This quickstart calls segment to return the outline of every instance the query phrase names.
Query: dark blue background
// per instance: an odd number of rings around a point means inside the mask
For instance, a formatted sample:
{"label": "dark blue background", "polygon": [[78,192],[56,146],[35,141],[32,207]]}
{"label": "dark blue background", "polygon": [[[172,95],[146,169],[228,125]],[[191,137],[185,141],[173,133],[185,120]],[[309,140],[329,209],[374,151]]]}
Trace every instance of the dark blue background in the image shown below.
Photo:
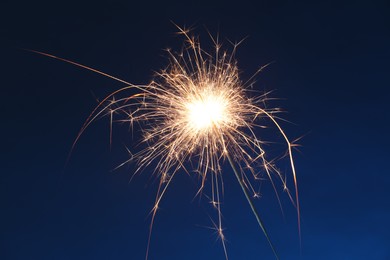
{"label": "dark blue background", "polygon": [[[126,127],[115,126],[113,148],[109,147],[108,120],[99,120],[83,135],[65,168],[65,161],[75,136],[89,113],[102,97],[124,85],[71,65],[23,51],[17,48],[36,49],[85,64],[134,83],[148,83],[154,71],[166,65],[164,47],[179,49],[182,44],[171,21],[181,25],[194,26],[206,44],[208,40],[203,24],[213,33],[219,32],[223,39],[238,40],[250,36],[239,48],[237,55],[243,78],[248,78],[259,66],[275,61],[268,69],[259,75],[256,86],[260,90],[277,90],[271,95],[285,99],[275,103],[290,112],[283,116],[297,125],[284,123],[287,134],[293,138],[302,136],[300,152],[295,154],[300,188],[302,213],[302,246],[300,250],[295,210],[284,198],[285,218],[280,212],[273,192],[266,182],[262,199],[256,203],[282,259],[390,259],[390,212],[389,137],[390,5],[384,1],[285,1],[259,1],[255,4],[243,1],[171,2],[92,1],[80,3],[69,1],[5,1],[0,9],[1,39],[0,60],[1,90],[0,225],[0,259],[144,259],[151,211],[157,185],[146,171],[129,183],[134,165],[111,172],[113,168],[126,159],[125,145],[132,145]],[[214,215],[205,198],[193,200],[197,187],[195,179],[179,173],[166,195],[157,216],[151,243],[150,259],[224,259],[223,251],[215,233],[207,228],[212,225],[208,215]],[[229,168],[224,167],[225,193],[223,211],[230,259],[273,259],[272,253],[254,219],[242,193]]]}

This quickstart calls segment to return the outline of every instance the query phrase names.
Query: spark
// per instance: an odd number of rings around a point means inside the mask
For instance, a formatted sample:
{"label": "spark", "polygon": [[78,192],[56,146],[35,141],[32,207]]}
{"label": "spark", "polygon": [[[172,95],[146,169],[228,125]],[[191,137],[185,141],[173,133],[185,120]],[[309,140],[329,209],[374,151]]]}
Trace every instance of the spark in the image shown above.
{"label": "spark", "polygon": [[[210,202],[217,212],[217,222],[213,224],[222,243],[226,259],[228,258],[222,222],[221,199],[224,191],[223,184],[223,175],[230,173],[222,171],[222,165],[225,161],[229,162],[251,208],[277,259],[276,251],[251,199],[260,197],[260,191],[254,187],[261,179],[258,168],[262,169],[274,188],[278,199],[280,201],[274,182],[275,176],[282,184],[284,190],[296,208],[298,217],[298,230],[300,230],[300,213],[296,172],[292,152],[293,145],[279,123],[278,109],[264,108],[268,93],[254,96],[250,88],[253,79],[264,67],[260,68],[246,83],[241,80],[235,54],[238,44],[234,44],[232,52],[222,51],[218,38],[211,37],[216,49],[210,54],[201,48],[200,41],[183,28],[178,27],[179,33],[185,37],[185,46],[181,52],[177,53],[167,50],[169,58],[169,66],[157,73],[153,81],[146,85],[135,85],[105,73],[78,63],[41,52],[34,52],[64,61],[95,72],[125,84],[127,86],[114,92],[102,100],[87,119],[75,141],[74,146],[87,127],[100,116],[109,116],[112,124],[113,117],[120,117],[117,121],[126,122],[133,128],[136,121],[141,128],[143,135],[141,142],[145,144],[145,148],[133,153],[129,148],[130,159],[118,166],[134,161],[139,165],[133,175],[153,165],[154,172],[160,181],[151,215],[151,221],[146,255],[148,259],[153,224],[162,199],[176,173],[182,170],[190,174],[196,173],[200,178],[200,185],[197,195],[202,193],[207,181],[211,181],[211,195]],[[259,124],[267,119],[271,122],[283,138],[287,148],[287,155],[294,184],[294,195],[287,187],[286,175],[279,171],[268,158],[264,147],[266,142],[257,134],[263,126]]]}

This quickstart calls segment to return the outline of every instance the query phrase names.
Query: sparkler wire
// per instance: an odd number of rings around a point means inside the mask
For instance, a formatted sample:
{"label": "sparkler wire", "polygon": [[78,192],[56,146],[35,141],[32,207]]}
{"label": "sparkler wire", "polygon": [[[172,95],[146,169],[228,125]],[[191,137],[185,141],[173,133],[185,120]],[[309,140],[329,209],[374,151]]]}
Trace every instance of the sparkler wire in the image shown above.
{"label": "sparkler wire", "polygon": [[249,204],[254,215],[255,215],[256,219],[266,238],[277,260],[279,260],[279,258],[275,248],[272,242],[271,241],[267,231],[266,230],[264,225],[257,211],[256,207],[255,207],[251,198],[241,179],[233,160],[229,154],[230,153],[226,153],[226,155],[236,177]]}

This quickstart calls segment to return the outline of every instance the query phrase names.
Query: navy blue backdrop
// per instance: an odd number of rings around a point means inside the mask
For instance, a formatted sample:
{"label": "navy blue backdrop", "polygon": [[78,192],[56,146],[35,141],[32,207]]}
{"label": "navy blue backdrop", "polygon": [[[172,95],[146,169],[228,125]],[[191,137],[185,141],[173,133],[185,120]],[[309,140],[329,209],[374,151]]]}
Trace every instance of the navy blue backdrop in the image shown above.
{"label": "navy blue backdrop", "polygon": [[[261,64],[274,63],[257,77],[255,88],[259,90],[275,90],[271,96],[283,98],[274,104],[289,112],[282,116],[295,124],[283,123],[288,135],[294,138],[304,136],[295,157],[301,196],[302,232],[302,247],[299,242],[296,215],[293,207],[284,196],[285,216],[281,214],[272,189],[265,183],[262,198],[256,202],[273,241],[282,259],[390,259],[389,159],[389,117],[390,5],[380,1],[259,1],[255,4],[243,1],[171,2],[119,1],[4,1],[0,18],[1,30],[0,66],[1,86],[0,226],[0,259],[144,259],[151,211],[157,185],[146,171],[129,183],[134,165],[111,171],[127,158],[125,146],[133,145],[126,126],[114,125],[113,147],[109,147],[109,119],[99,120],[86,131],[75,148],[68,164],[64,166],[73,141],[85,119],[100,99],[123,84],[71,65],[21,50],[25,48],[39,50],[82,63],[137,84],[147,84],[155,72],[167,65],[164,48],[180,49],[183,43],[171,21],[181,25],[193,26],[207,46],[209,40],[205,27],[213,34],[218,32],[228,47],[227,39],[237,41],[249,36],[237,51],[238,64],[246,80]],[[223,249],[216,234],[211,230],[210,209],[206,198],[193,199],[197,190],[196,179],[183,173],[176,176],[162,203],[155,222],[150,251],[150,259],[224,259]],[[225,167],[224,223],[230,259],[274,259],[271,252],[230,169]]]}

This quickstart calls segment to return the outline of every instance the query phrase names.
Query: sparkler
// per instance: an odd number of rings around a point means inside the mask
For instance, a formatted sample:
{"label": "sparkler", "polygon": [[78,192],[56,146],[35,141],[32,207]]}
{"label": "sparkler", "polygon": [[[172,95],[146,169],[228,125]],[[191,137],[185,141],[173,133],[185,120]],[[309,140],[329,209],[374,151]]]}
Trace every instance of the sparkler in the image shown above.
{"label": "sparkler", "polygon": [[[190,35],[188,31],[178,27],[179,31],[185,38],[186,42],[184,50],[178,54],[168,50],[170,62],[167,68],[157,73],[155,80],[147,85],[135,85],[102,72],[80,64],[44,53],[34,52],[70,63],[106,76],[127,85],[106,97],[93,111],[86,121],[75,141],[74,145],[88,126],[100,116],[109,115],[112,123],[113,117],[117,115],[122,117],[118,120],[129,124],[140,123],[143,135],[142,142],[146,144],[146,148],[132,154],[131,158],[119,166],[135,161],[139,164],[135,174],[152,165],[156,165],[154,172],[159,178],[159,185],[152,213],[146,257],[148,257],[152,228],[159,205],[175,174],[180,170],[194,172],[200,176],[201,182],[198,194],[203,191],[206,181],[211,181],[211,194],[210,201],[217,211],[218,221],[214,226],[221,239],[226,259],[227,253],[222,225],[221,202],[223,187],[223,177],[221,165],[227,158],[256,219],[277,259],[276,251],[254,205],[251,197],[259,197],[253,184],[260,179],[260,172],[265,172],[276,191],[274,181],[275,176],[281,181],[289,197],[297,210],[299,228],[299,206],[297,181],[292,151],[294,145],[288,138],[278,122],[277,114],[280,110],[264,108],[263,104],[267,99],[267,94],[251,97],[249,88],[253,79],[264,67],[260,68],[246,83],[241,81],[237,64],[234,56],[239,43],[234,45],[231,53],[222,50],[218,39],[211,37],[216,49],[212,54],[203,50],[198,39]],[[260,121],[267,117],[283,137],[287,147],[287,153],[294,183],[294,192],[290,194],[285,177],[266,156],[263,140],[256,134]],[[139,92],[134,94],[134,89]]]}

